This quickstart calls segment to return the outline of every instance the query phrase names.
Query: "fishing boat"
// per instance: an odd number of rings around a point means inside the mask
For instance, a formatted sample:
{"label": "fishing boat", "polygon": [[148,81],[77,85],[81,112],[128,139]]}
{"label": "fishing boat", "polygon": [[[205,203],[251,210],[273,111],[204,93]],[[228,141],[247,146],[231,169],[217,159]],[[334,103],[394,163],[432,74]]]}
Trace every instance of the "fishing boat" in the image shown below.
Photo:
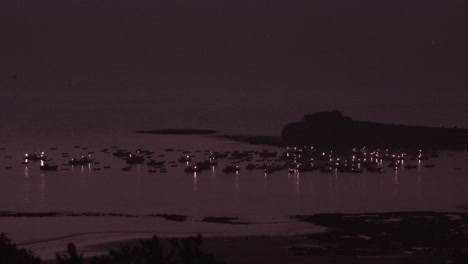
{"label": "fishing boat", "polygon": [[193,166],[188,166],[183,170],[187,173],[197,172],[201,172],[202,170],[202,168],[198,167],[195,165]]}
{"label": "fishing boat", "polygon": [[69,161],[69,165],[88,165],[88,164],[93,162],[93,159],[90,158],[85,156],[80,156],[82,157],[78,159],[74,159],[74,158]]}
{"label": "fishing boat", "polygon": [[240,170],[239,166],[229,165],[227,166],[223,169],[224,174],[225,173],[236,173]]}
{"label": "fishing boat", "polygon": [[130,154],[128,158],[125,159],[126,163],[131,164],[140,164],[144,163],[145,160],[144,157],[131,154]]}
{"label": "fishing boat", "polygon": [[41,152],[39,155],[35,150],[32,154],[28,153],[25,153],[24,158],[25,161],[32,160],[36,161],[39,160],[45,160],[48,158],[46,157],[44,152]]}
{"label": "fishing boat", "polygon": [[56,171],[58,167],[58,165],[50,165],[46,163],[40,166],[40,170],[47,171]]}

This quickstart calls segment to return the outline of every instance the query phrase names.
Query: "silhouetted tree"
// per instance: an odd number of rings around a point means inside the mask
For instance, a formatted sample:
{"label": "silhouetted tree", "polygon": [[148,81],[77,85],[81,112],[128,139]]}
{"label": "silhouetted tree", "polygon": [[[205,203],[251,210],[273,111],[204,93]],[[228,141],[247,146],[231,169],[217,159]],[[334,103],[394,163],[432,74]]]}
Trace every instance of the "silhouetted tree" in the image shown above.
{"label": "silhouetted tree", "polygon": [[150,240],[141,240],[138,244],[133,246],[127,245],[122,246],[119,250],[111,250],[108,255],[94,257],[91,262],[93,264],[173,264],[210,264],[223,263],[221,262],[217,262],[213,256],[202,252],[201,248],[202,240],[202,236],[198,235],[197,237],[191,237],[180,240],[176,239],[171,239],[170,247],[166,252],[160,240],[157,236],[153,236]]}
{"label": "silhouetted tree", "polygon": [[64,254],[56,254],[56,259],[58,264],[82,264],[83,262],[83,258],[82,254],[78,254],[75,246],[73,243],[69,243],[67,246],[67,251],[68,255]]}
{"label": "silhouetted tree", "polygon": [[217,261],[212,255],[206,254],[201,251],[202,240],[202,236],[198,235],[197,237],[191,237],[183,239],[179,242],[178,240],[172,240],[173,247],[177,253],[178,261],[177,263],[188,264],[209,264],[222,263]]}
{"label": "silhouetted tree", "polygon": [[3,233],[0,233],[0,264],[41,264],[41,259],[35,256],[35,255],[32,251],[24,249],[18,249],[14,243]]}

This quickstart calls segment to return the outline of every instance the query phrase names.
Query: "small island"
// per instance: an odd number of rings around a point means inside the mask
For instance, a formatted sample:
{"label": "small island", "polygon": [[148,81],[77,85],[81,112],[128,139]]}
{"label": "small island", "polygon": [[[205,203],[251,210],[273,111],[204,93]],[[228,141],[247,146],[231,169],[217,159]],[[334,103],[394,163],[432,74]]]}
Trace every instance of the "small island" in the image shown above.
{"label": "small island", "polygon": [[211,134],[215,134],[216,132],[215,130],[207,129],[160,129],[158,130],[139,130],[135,131],[136,133],[155,134],[163,134],[182,135],[192,135]]}
{"label": "small island", "polygon": [[468,142],[468,129],[464,128],[447,128],[416,126],[392,124],[388,124],[364,121],[356,121],[338,111],[332,111],[330,112],[320,112],[313,114],[305,115],[301,121],[287,124],[282,131],[282,140],[285,145],[312,145],[320,147],[335,148],[346,148],[358,146],[379,147],[416,148],[453,149],[462,149],[466,147]]}

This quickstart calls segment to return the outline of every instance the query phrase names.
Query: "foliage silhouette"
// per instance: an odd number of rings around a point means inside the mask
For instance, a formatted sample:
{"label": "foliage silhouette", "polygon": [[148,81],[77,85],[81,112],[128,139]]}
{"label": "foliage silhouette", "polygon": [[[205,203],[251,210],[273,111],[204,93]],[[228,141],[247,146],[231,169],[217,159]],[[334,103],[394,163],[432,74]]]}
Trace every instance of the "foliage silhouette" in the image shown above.
{"label": "foliage silhouette", "polygon": [[14,243],[3,233],[0,233],[0,264],[37,264],[41,263],[41,259],[35,256],[34,252],[24,249],[18,249]]}
{"label": "foliage silhouette", "polygon": [[[212,264],[223,263],[215,260],[212,255],[203,253],[201,249],[202,241],[202,236],[198,235],[197,237],[191,237],[179,240],[177,239],[172,239],[168,250],[165,250],[161,241],[157,236],[153,236],[150,240],[141,240],[135,245],[124,245],[118,250],[111,250],[108,255],[105,255],[92,258],[91,263],[96,264],[164,264]],[[62,264],[75,264],[75,262],[69,262],[67,263],[59,263]]]}
{"label": "foliage silhouette", "polygon": [[[56,254],[56,262],[59,264],[83,264],[87,263],[94,264],[219,264],[224,263],[215,260],[214,256],[202,252],[201,248],[202,242],[202,235],[195,237],[190,237],[182,239],[171,239],[167,251],[163,246],[164,243],[156,236],[148,240],[140,240],[136,245],[124,245],[118,250],[111,250],[107,255],[97,256],[90,259],[85,259],[82,254],[79,254],[76,246],[72,243],[67,244],[67,253]],[[41,259],[35,256],[34,252],[24,249],[18,249],[5,234],[0,233],[0,264],[41,264]]]}
{"label": "foliage silhouette", "polygon": [[82,264],[84,260],[82,254],[78,254],[75,246],[73,243],[69,243],[67,246],[67,248],[68,256],[64,254],[56,254],[56,259],[58,264]]}

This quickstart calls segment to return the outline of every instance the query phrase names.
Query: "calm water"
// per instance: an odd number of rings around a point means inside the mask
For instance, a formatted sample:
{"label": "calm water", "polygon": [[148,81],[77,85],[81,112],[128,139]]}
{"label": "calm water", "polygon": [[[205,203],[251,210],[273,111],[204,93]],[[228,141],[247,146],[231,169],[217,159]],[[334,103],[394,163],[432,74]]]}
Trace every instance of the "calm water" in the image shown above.
{"label": "calm water", "polygon": [[[205,115],[181,111],[173,114],[143,115],[145,111],[136,109],[129,114],[124,109],[103,111],[95,115],[84,109],[88,117],[81,115],[75,117],[66,112],[50,114],[45,110],[33,117],[24,112],[13,117],[4,112],[2,117],[8,125],[1,131],[0,154],[0,211],[35,212],[107,213],[130,214],[137,216],[132,218],[103,216],[81,217],[0,217],[0,227],[16,241],[41,252],[56,249],[48,243],[53,240],[62,247],[65,237],[86,241],[104,241],[103,237],[129,237],[136,234],[184,234],[201,232],[205,234],[287,234],[306,230],[311,227],[287,219],[289,215],[328,212],[352,212],[422,210],[454,211],[463,209],[456,206],[468,204],[468,157],[466,152],[442,152],[435,162],[436,168],[425,168],[423,163],[416,169],[401,169],[394,171],[389,168],[382,174],[369,173],[355,174],[308,172],[292,175],[282,171],[266,175],[260,170],[246,171],[245,162],[240,164],[242,170],[237,174],[224,174],[221,169],[231,161],[221,159],[218,167],[195,174],[183,172],[184,164],[176,162],[177,167],[170,167],[168,161],[175,161],[186,151],[195,156],[194,160],[199,161],[206,159],[204,150],[217,151],[271,150],[281,152],[279,148],[247,145],[243,143],[227,141],[211,136],[144,135],[131,133],[136,129],[175,127],[213,128],[227,133],[253,133],[277,135],[282,127],[257,114],[240,121],[235,119],[236,113],[224,114],[220,111]],[[121,171],[126,165],[124,161],[100,150],[107,147],[112,152],[111,146],[132,150],[142,148],[154,151],[153,158],[166,161],[167,172],[150,173],[147,165],[134,165],[130,171]],[[39,171],[39,162],[21,163],[24,153],[43,149],[55,165],[60,165],[58,171]],[[255,225],[233,225],[211,224],[199,222],[205,216],[232,216]],[[70,159],[91,152],[96,163],[88,166],[63,166]],[[148,216],[161,213],[188,215],[188,221],[179,223]],[[227,117],[223,122],[213,123],[219,116]],[[164,152],[168,148],[174,148],[175,152]],[[66,151],[70,158],[61,157]],[[106,234],[96,238],[96,234]]]}

